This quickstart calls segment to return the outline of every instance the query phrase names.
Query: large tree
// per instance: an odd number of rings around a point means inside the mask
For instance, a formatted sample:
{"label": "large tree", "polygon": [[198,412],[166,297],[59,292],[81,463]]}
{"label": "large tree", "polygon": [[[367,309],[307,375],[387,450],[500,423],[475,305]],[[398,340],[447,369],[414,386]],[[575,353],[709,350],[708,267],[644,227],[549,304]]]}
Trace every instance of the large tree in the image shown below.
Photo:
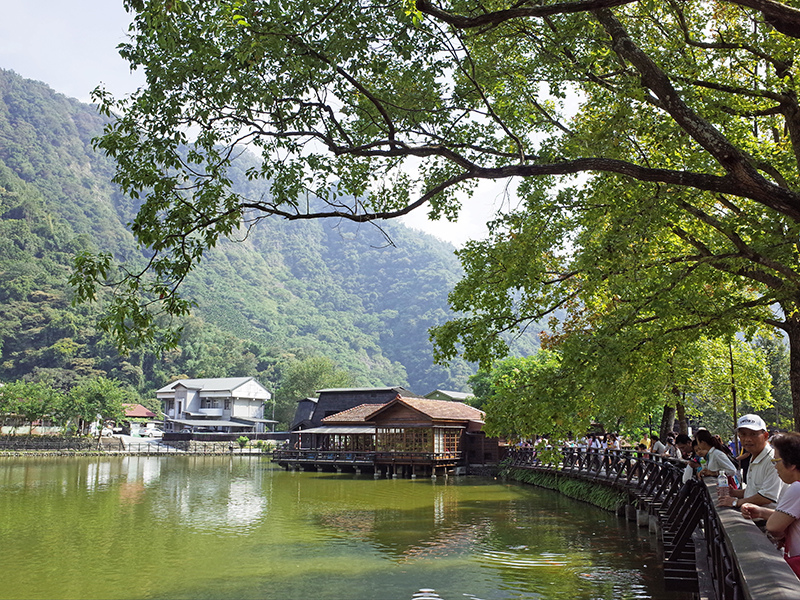
{"label": "large tree", "polygon": [[[587,335],[573,335],[556,350],[543,349],[534,356],[497,361],[488,374],[489,384],[484,392],[487,432],[508,437],[531,437],[541,434],[558,438],[585,433],[593,424],[600,423],[609,431],[630,431],[641,426],[656,412],[685,415],[727,438],[734,436],[736,416],[755,410],[764,410],[771,405],[769,376],[766,353],[738,338],[722,339],[699,338],[695,341],[672,345],[627,331],[604,340],[597,331]],[[674,419],[663,423],[658,432],[664,439],[673,431]]]}
{"label": "large tree", "polygon": [[469,244],[459,252],[467,274],[451,294],[451,304],[464,315],[434,330],[441,359],[454,355],[461,343],[466,359],[486,361],[506,353],[505,333],[522,329],[556,311],[566,312],[567,317],[551,323],[550,342],[577,360],[590,363],[598,355],[641,353],[643,345],[668,352],[671,347],[693,343],[702,336],[727,338],[740,332],[754,333],[769,326],[785,331],[791,348],[791,372],[795,426],[800,425],[800,321],[797,310],[800,299],[800,263],[797,252],[798,224],[747,200],[688,194],[643,184],[621,188],[612,180],[596,177],[591,187],[561,190],[558,194],[541,193],[537,202],[529,199],[521,209],[493,222],[489,238]]}
{"label": "large tree", "polygon": [[[480,179],[522,181],[511,189],[526,206],[517,218],[557,229],[544,252],[526,255],[540,266],[533,276],[519,261],[495,294],[512,293],[530,276],[573,281],[591,271],[590,260],[623,262],[606,272],[637,272],[635,261],[657,268],[645,251],[624,246],[624,210],[629,212],[639,238],[671,244],[676,256],[658,255],[666,273],[650,289],[640,280],[623,301],[647,303],[647,312],[628,312],[628,319],[666,317],[665,330],[706,327],[713,321],[723,334],[755,318],[788,328],[791,343],[796,422],[800,423],[800,333],[795,310],[800,119],[794,59],[800,43],[800,10],[767,0],[661,2],[589,0],[549,4],[458,1],[437,4],[425,0],[378,3],[323,0],[270,3],[253,0],[126,0],[134,18],[130,40],[121,54],[144,73],[147,83],[131,97],[117,101],[99,90],[102,111],[119,114],[98,145],[117,160],[117,184],[141,205],[131,228],[149,252],[145,266],[116,271],[109,256],[81,256],[74,280],[82,297],[94,297],[99,283],[120,278],[105,326],[130,343],[149,338],[155,306],[177,315],[190,309],[176,287],[218,239],[271,214],[294,220],[330,216],[367,222],[396,217],[426,205],[432,218],[452,217]],[[232,189],[226,170],[244,148],[258,153],[259,163],[248,173],[264,192],[249,198]],[[586,235],[583,271],[565,270],[561,254],[579,235]],[[691,287],[715,293],[700,295],[690,323],[673,304],[690,294],[656,294],[659,289],[685,292]],[[583,174],[570,202],[554,202],[547,190]],[[584,294],[558,292],[546,300],[587,302],[594,292],[579,286]],[[524,306],[498,329],[543,313],[540,307]],[[479,343],[498,328],[496,321],[459,339]],[[613,211],[614,229],[597,228],[588,217]],[[777,301],[787,317],[772,318],[764,311]],[[590,247],[606,238],[612,251]],[[452,329],[444,347],[461,335]]]}
{"label": "large tree", "polygon": [[83,379],[69,391],[67,416],[71,417],[82,422],[82,427],[86,427],[94,423],[98,423],[97,432],[99,438],[107,421],[118,421],[123,419],[125,415],[123,404],[130,403],[135,400],[134,393],[121,382],[101,377]]}
{"label": "large tree", "polygon": [[29,425],[28,433],[33,433],[37,423],[47,419],[57,421],[64,402],[63,394],[58,390],[45,383],[37,382],[31,382],[19,380],[0,385],[0,413],[3,417],[3,423],[11,415],[24,419]]}

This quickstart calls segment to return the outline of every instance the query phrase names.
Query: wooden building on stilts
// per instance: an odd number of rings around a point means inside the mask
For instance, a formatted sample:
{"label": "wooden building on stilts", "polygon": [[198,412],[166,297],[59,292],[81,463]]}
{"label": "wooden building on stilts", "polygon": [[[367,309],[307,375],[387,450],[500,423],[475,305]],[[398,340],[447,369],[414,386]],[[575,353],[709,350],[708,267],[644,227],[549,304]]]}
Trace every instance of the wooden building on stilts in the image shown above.
{"label": "wooden building on stilts", "polygon": [[470,444],[480,444],[481,457],[487,441],[482,432],[484,413],[464,403],[398,395],[389,401],[381,404],[366,403],[324,417],[318,426],[297,431],[292,447],[275,453],[273,459],[286,469],[301,469],[371,472],[377,476],[394,477],[429,476],[451,472],[465,472],[470,457],[477,454]]}

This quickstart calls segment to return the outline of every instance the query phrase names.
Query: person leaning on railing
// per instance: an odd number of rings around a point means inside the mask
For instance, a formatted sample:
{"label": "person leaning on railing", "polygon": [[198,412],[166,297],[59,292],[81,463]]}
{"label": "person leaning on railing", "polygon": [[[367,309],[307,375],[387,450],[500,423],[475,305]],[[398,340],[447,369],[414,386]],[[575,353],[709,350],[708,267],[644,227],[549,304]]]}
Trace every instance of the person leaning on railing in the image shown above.
{"label": "person leaning on railing", "polygon": [[712,476],[717,476],[720,471],[724,471],[728,475],[738,475],[739,470],[727,453],[723,444],[707,430],[698,430],[695,437],[697,442],[697,454],[706,458],[706,466],[698,473],[699,477]]}
{"label": "person leaning on railing", "polygon": [[701,470],[700,463],[700,458],[696,453],[696,440],[692,440],[687,434],[679,434],[675,440],[675,445],[681,453],[680,459],[687,461],[683,472],[682,479],[684,484],[693,478],[695,474]]}
{"label": "person leaning on railing", "polygon": [[774,456],[771,460],[781,480],[788,485],[774,510],[749,503],[742,504],[741,512],[747,519],[766,519],[766,530],[771,539],[777,542],[779,547],[783,547],[785,558],[796,574],[800,575],[800,434],[793,432],[777,436],[773,441]]}
{"label": "person leaning on railing", "polygon": [[760,416],[753,414],[741,416],[737,423],[737,432],[744,449],[752,455],[744,489],[730,490],[730,496],[719,500],[718,505],[737,507],[745,503],[774,508],[785,486],[781,480],[771,460],[774,456],[773,448],[767,443],[769,436],[765,423]]}
{"label": "person leaning on railing", "polygon": [[675,445],[679,450],[681,454],[680,458],[688,460],[693,456],[694,452],[693,448],[692,439],[686,434],[682,433],[677,435],[675,439]]}
{"label": "person leaning on railing", "polygon": [[650,437],[651,440],[650,449],[651,454],[660,455],[667,451],[667,447],[661,442],[659,436],[656,434],[652,434]]}

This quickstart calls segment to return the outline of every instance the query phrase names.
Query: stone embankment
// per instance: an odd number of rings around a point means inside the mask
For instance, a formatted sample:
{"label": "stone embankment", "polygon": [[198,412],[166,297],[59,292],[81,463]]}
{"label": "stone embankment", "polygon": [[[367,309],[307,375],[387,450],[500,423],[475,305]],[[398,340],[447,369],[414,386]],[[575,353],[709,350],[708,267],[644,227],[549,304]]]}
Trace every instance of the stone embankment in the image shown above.
{"label": "stone embankment", "polygon": [[111,436],[98,438],[46,436],[2,436],[0,440],[0,457],[43,456],[61,457],[72,456],[113,456],[142,455],[153,456],[176,455],[243,455],[255,457],[267,455],[271,449],[270,445],[248,446],[242,448],[237,444],[229,442],[177,441],[165,442],[158,439],[150,439],[127,436]]}

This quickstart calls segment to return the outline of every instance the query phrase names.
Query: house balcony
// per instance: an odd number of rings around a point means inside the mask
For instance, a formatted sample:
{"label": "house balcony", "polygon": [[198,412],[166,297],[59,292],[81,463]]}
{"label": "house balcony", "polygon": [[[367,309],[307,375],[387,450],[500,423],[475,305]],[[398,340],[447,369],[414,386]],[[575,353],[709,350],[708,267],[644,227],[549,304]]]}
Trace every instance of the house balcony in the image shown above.
{"label": "house balcony", "polygon": [[223,416],[223,408],[203,408],[199,409],[200,414],[201,414],[207,417],[214,417],[219,418]]}

